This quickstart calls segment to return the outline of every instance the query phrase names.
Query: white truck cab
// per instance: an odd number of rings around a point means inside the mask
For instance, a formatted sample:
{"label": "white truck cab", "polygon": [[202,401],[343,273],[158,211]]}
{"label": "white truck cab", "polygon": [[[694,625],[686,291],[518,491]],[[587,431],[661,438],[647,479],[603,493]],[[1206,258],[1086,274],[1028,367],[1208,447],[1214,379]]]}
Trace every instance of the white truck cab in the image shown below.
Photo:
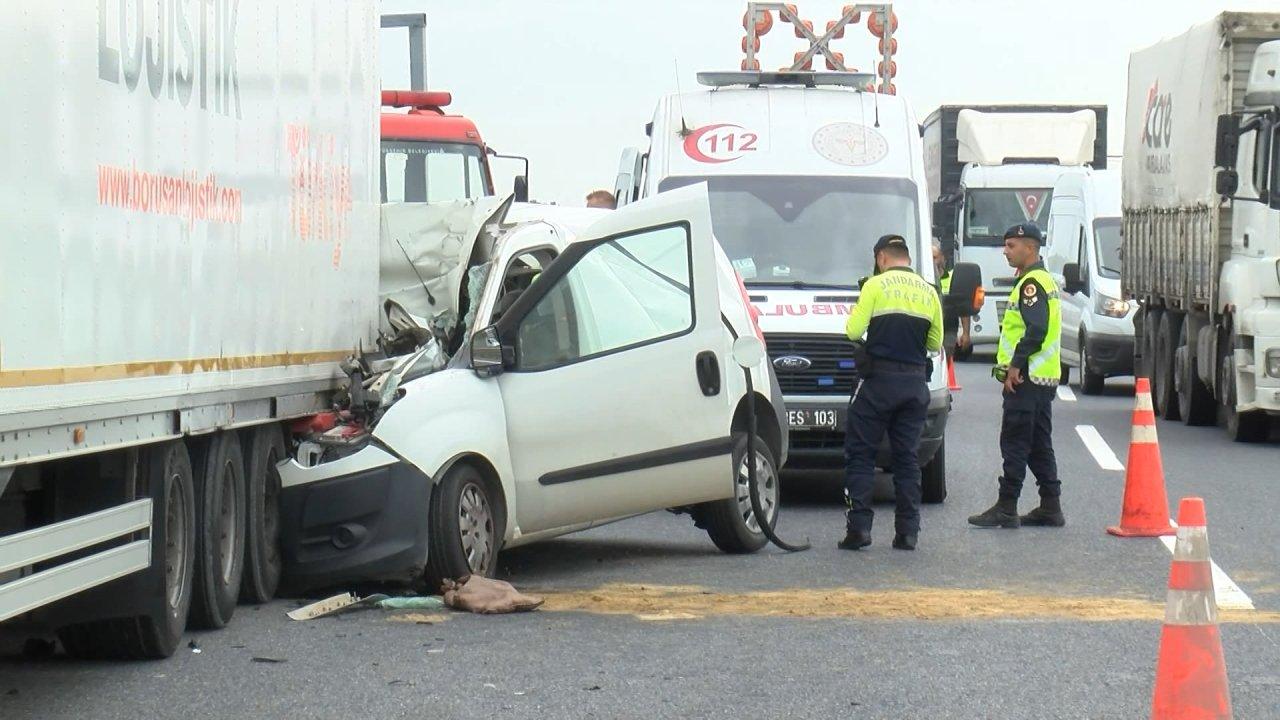
{"label": "white truck cab", "polygon": [[[704,90],[661,98],[648,129],[649,148],[624,150],[618,183],[620,203],[657,196],[685,186],[707,183],[715,234],[750,293],[785,400],[791,430],[791,467],[837,467],[842,465],[846,409],[854,380],[852,344],[843,331],[858,292],[860,280],[874,273],[872,246],[882,234],[899,233],[910,244],[914,270],[935,283],[921,139],[915,116],[902,98],[864,91],[871,77],[848,72],[745,72],[699,73]],[[930,409],[920,448],[925,502],[941,502],[946,495],[944,432],[951,401],[941,353],[933,359]],[[882,449],[881,466],[888,465],[887,447]]]}
{"label": "white truck cab", "polygon": [[961,193],[956,226],[958,241],[957,259],[980,266],[987,293],[981,312],[972,320],[971,339],[975,346],[997,344],[1003,312],[1016,279],[1003,254],[1005,230],[1014,225],[1030,221],[1045,229],[1052,211],[1054,185],[1065,171],[1083,169],[1093,157],[1096,132],[1096,116],[1090,109],[1069,113],[987,113],[966,109],[959,112],[956,134],[959,161],[966,163],[961,175]]}
{"label": "white truck cab", "polygon": [[1124,299],[1121,287],[1121,176],[1119,167],[1098,171],[1087,169],[1064,173],[1054,187],[1049,218],[1046,268],[1055,276],[1061,291],[1061,346],[1064,379],[1069,377],[1071,367],[1078,368],[1081,390],[1086,394],[1100,394],[1107,377],[1133,374],[1134,320],[1136,304]]}

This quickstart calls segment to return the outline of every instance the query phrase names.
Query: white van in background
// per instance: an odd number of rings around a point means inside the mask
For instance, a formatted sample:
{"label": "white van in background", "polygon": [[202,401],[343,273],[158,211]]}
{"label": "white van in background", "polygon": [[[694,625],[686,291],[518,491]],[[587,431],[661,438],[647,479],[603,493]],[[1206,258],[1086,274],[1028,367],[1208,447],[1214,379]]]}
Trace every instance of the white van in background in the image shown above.
{"label": "white van in background", "polygon": [[1054,186],[1048,232],[1047,268],[1056,278],[1061,289],[1063,379],[1067,381],[1072,367],[1078,369],[1080,387],[1085,394],[1100,394],[1107,377],[1133,375],[1134,319],[1136,304],[1124,299],[1121,289],[1121,179],[1119,167],[1100,171],[1085,169],[1064,173]]}
{"label": "white van in background", "polygon": [[[854,380],[852,345],[843,332],[861,280],[874,272],[873,245],[882,234],[898,233],[910,244],[914,268],[929,282],[935,281],[931,257],[930,221],[919,126],[909,106],[902,98],[864,91],[872,76],[840,72],[742,72],[699,73],[704,90],[662,98],[648,128],[650,147],[625,151],[617,184],[620,204],[704,181],[709,187],[714,232],[750,294],[785,398],[790,426],[790,467],[841,467],[847,407]],[[930,408],[919,451],[925,502],[941,502],[946,496],[944,433],[950,402],[942,353],[933,358]],[[887,445],[881,448],[880,467],[888,466]],[[952,288],[981,281],[962,282],[958,272]]]}

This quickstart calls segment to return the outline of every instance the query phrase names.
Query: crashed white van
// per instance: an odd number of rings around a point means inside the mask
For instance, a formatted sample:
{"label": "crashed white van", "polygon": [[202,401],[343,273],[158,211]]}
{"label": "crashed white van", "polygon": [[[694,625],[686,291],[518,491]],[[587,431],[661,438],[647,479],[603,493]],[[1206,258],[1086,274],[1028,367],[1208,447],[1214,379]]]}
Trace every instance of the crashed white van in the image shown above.
{"label": "crashed white van", "polygon": [[782,401],[744,296],[712,235],[706,187],[698,185],[614,212],[526,206],[511,210],[498,199],[482,199],[444,207],[406,206],[384,209],[382,269],[389,327],[386,345],[408,351],[385,360],[350,362],[352,380],[344,411],[299,423],[295,456],[281,464],[281,533],[287,582],[296,587],[375,579],[440,579],[493,572],[498,550],[666,508],[689,513],[725,552],[751,552],[766,542],[749,497],[746,434],[755,407],[756,485],[767,522],[775,523],[778,504],[777,468],[786,458],[787,436]]}
{"label": "crashed white van", "polygon": [[[844,425],[854,377],[852,347],[843,330],[861,279],[874,273],[873,245],[882,234],[897,233],[910,243],[914,267],[927,281],[934,282],[921,135],[915,116],[902,98],[863,91],[872,76],[840,72],[746,72],[699,73],[704,90],[661,98],[648,130],[649,148],[624,150],[617,187],[622,204],[705,181],[710,189],[712,219],[716,236],[744,281],[765,333],[769,354],[784,393],[791,432],[791,467],[835,467],[843,464]],[[941,502],[946,496],[944,434],[950,403],[942,354],[937,355],[930,384],[931,403],[920,447],[924,502]],[[878,462],[888,465],[887,445]]]}

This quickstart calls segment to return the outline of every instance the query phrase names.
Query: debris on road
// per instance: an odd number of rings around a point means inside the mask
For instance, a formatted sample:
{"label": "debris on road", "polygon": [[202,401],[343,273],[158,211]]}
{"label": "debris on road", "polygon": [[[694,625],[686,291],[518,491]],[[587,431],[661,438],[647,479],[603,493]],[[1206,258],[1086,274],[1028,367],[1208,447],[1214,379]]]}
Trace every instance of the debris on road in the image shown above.
{"label": "debris on road", "polygon": [[408,614],[394,615],[389,618],[392,622],[398,622],[431,625],[447,621],[450,616],[442,614],[406,613]]}
{"label": "debris on road", "polygon": [[531,611],[542,605],[545,600],[540,597],[523,595],[509,583],[472,574],[457,581],[445,580],[442,586],[444,602],[450,607],[480,614],[496,614]]}
{"label": "debris on road", "polygon": [[361,598],[352,591],[327,598],[296,609],[286,614],[289,618],[296,621],[310,620],[335,614],[359,607],[374,607],[390,610],[413,609],[442,609],[447,606],[443,598],[436,596],[414,596],[394,597],[382,594],[372,594]]}
{"label": "debris on road", "polygon": [[257,663],[275,664],[286,663],[288,659],[263,656],[256,656],[251,659],[252,662]]}

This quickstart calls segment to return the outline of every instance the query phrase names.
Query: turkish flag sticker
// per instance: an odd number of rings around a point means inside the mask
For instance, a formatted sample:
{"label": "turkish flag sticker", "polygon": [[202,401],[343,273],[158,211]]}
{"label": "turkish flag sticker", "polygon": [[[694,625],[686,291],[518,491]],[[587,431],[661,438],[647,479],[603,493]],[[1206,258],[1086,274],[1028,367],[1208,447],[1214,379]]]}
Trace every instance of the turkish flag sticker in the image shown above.
{"label": "turkish flag sticker", "polygon": [[1047,191],[1017,191],[1018,200],[1025,217],[1029,221],[1037,221],[1048,193]]}

